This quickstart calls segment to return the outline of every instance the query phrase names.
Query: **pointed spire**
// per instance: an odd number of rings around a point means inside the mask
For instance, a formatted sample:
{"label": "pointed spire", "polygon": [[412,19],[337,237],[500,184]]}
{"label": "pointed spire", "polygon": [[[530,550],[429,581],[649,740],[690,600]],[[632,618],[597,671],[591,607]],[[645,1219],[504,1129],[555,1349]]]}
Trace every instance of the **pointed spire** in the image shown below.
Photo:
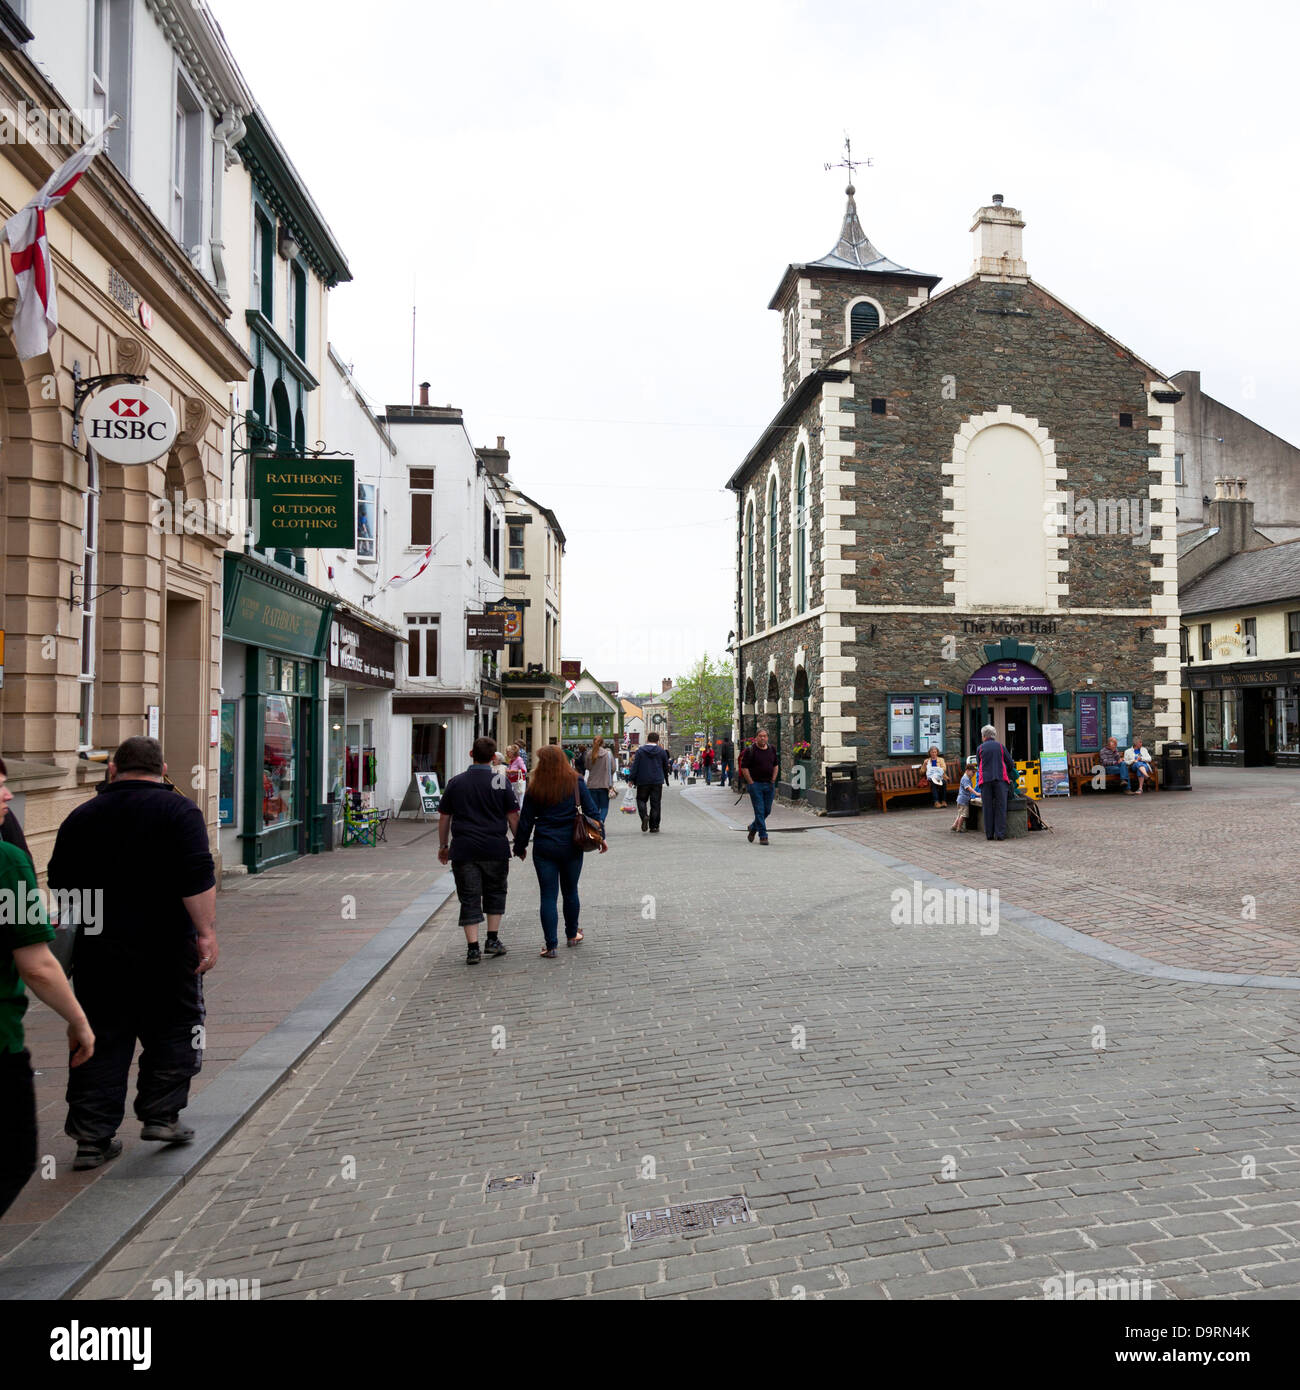
{"label": "pointed spire", "polygon": [[854,186],[850,183],[846,189],[847,204],[839,241],[828,255],[862,268],[882,259],[881,254],[872,244],[861,226],[856,207]]}

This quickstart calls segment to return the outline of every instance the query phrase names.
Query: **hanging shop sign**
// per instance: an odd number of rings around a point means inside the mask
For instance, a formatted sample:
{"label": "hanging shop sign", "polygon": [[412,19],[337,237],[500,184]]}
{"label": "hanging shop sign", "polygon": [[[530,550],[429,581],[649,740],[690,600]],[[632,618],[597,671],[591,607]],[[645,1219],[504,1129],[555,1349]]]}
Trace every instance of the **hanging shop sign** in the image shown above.
{"label": "hanging shop sign", "polygon": [[280,457],[261,457],[253,459],[253,493],[256,504],[258,546],[271,547],[355,550],[357,541],[356,518],[355,460],[348,458],[297,459]]}
{"label": "hanging shop sign", "polygon": [[347,684],[391,689],[395,687],[395,638],[358,620],[351,613],[337,618],[331,623],[326,672],[329,679]]}
{"label": "hanging shop sign", "polygon": [[85,404],[80,417],[87,441],[101,460],[127,465],[147,464],[161,458],[173,447],[179,431],[176,416],[167,400],[157,392],[138,384],[126,384],[109,387],[98,392]]}
{"label": "hanging shop sign", "polygon": [[504,647],[506,643],[504,615],[498,612],[489,612],[485,614],[466,614],[466,649],[471,650],[496,651]]}
{"label": "hanging shop sign", "polygon": [[489,606],[486,610],[487,615],[501,615],[504,622],[504,638],[507,643],[522,641],[524,616],[522,607],[507,601],[502,602]]}
{"label": "hanging shop sign", "polygon": [[573,661],[561,660],[561,679],[576,681],[581,678],[583,668],[581,661]]}

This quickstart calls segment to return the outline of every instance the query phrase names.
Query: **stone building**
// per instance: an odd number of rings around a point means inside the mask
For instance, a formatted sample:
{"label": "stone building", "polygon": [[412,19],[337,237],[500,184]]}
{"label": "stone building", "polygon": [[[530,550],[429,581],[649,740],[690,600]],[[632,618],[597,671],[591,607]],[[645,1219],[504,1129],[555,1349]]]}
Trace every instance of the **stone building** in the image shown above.
{"label": "stone building", "polygon": [[727,483],[737,498],[736,726],[745,739],[763,722],[782,751],[786,777],[795,740],[812,743],[812,804],[824,804],[826,765],[854,764],[864,805],[873,793],[873,768],[918,761],[932,744],[952,759],[973,750],[984,723],[993,723],[1020,759],[1038,755],[1044,723],[1062,724],[1068,751],[1094,749],[1109,734],[1163,744],[1179,731],[1178,620],[1172,413],[1180,394],[1165,377],[1030,278],[1022,249],[1023,220],[997,196],[974,215],[975,260],[969,278],[932,297],[938,279],[882,257],[862,230],[851,186],[839,242],[827,258],[788,267],[770,306],[783,315],[785,403]]}
{"label": "stone building", "polygon": [[[6,139],[0,161],[0,219],[17,211],[112,111],[121,120],[75,189],[46,216],[58,296],[59,326],[46,352],[20,362],[12,336],[15,282],[6,247],[0,303],[0,476],[5,542],[0,567],[5,655],[0,707],[0,743],[36,867],[43,873],[59,823],[104,774],[103,759],[126,737],[154,731],[161,739],[173,779],[203,809],[216,847],[219,741],[212,716],[220,701],[223,528],[159,513],[153,503],[177,498],[211,518],[222,503],[230,382],[245,378],[252,363],[226,324],[230,311],[219,286],[221,139],[252,100],[206,8],[178,5],[144,7],[100,7],[77,1],[27,5],[27,29],[6,5],[0,11],[0,108],[47,114],[52,140]],[[131,373],[165,398],[181,428],[172,448],[156,461],[130,466],[99,458],[74,418],[79,384],[109,373]]]}

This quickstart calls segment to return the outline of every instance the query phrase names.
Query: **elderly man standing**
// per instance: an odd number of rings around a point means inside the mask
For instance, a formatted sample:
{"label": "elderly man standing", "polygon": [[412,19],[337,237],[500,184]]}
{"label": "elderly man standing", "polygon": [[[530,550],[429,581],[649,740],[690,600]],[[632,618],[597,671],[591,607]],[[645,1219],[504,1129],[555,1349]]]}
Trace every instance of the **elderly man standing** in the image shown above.
{"label": "elderly man standing", "polygon": [[979,783],[986,836],[987,840],[1005,840],[1007,831],[1007,807],[1014,768],[1009,752],[997,738],[997,729],[987,724],[981,731],[982,741],[977,751],[979,763]]}
{"label": "elderly man standing", "polygon": [[109,761],[109,781],[100,794],[73,810],[60,827],[47,873],[51,888],[74,890],[101,906],[95,920],[78,927],[73,960],[73,986],[96,1037],[94,1055],[68,1073],[66,1133],[78,1141],[74,1169],[96,1168],[122,1152],[116,1134],[124,1116],[129,1072],[137,1041],[141,1046],[135,1107],[145,1141],[188,1143],[195,1131],[179,1121],[202,1062],[204,1010],[202,976],[216,964],[215,876],[205,819],[198,807],[166,782],[161,746],[155,739],[139,736],[125,740]]}

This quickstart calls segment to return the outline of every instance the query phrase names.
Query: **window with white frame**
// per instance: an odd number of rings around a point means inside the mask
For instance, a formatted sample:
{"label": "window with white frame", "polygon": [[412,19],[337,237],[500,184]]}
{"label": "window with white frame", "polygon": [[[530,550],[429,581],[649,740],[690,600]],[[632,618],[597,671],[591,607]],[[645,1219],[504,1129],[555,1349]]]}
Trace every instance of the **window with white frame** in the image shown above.
{"label": "window with white frame", "polygon": [[745,528],[744,590],[745,596],[744,628],[746,635],[753,635],[755,628],[755,572],[756,550],[756,521],[754,504],[751,500],[746,509]]}
{"label": "window with white frame", "polygon": [[176,78],[172,198],[173,202],[172,233],[189,254],[193,254],[202,244],[203,176],[203,109],[197,97],[182,74],[178,70]]}
{"label": "window with white frame", "polygon": [[78,751],[93,748],[94,687],[96,672],[95,620],[95,598],[98,586],[98,527],[100,491],[98,461],[93,451],[87,450],[87,489],[84,497],[83,518],[83,561],[81,575],[80,681]]}
{"label": "window with white frame", "polygon": [[507,564],[508,572],[523,572],[525,564],[525,553],[524,524],[517,524],[513,523],[508,526],[508,549]]}
{"label": "window with white frame", "polygon": [[424,614],[406,614],[406,622],[408,643],[407,662],[408,676],[417,677],[438,677],[440,615]]}
{"label": "window with white frame", "polygon": [[410,529],[410,546],[423,549],[432,544],[434,481],[434,469],[410,468],[409,476],[411,520]]}
{"label": "window with white frame", "polygon": [[110,0],[93,0],[91,59],[91,90],[93,107],[105,125],[109,116],[110,58]]}

